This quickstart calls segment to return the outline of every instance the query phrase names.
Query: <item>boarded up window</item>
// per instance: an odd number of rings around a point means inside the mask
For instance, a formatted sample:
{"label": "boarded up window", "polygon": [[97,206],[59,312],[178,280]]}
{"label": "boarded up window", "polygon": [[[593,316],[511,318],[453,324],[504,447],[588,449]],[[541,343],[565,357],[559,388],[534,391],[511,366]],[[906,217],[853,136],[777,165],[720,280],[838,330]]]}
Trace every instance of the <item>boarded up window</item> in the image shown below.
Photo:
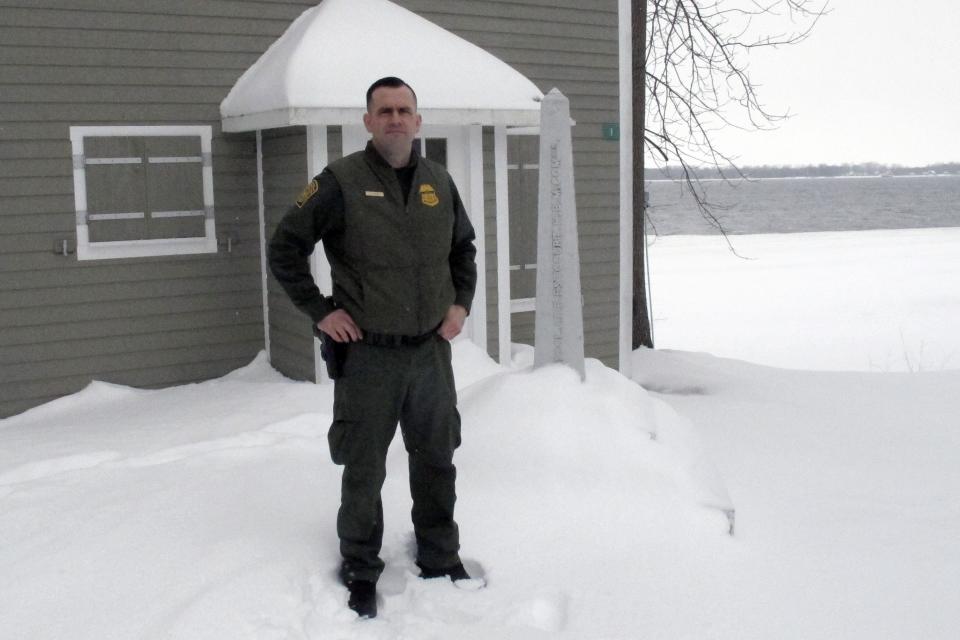
{"label": "boarded up window", "polygon": [[78,258],[85,259],[184,254],[216,251],[213,212],[213,193],[210,145],[210,127],[71,127],[74,158],[74,181],[77,212]]}

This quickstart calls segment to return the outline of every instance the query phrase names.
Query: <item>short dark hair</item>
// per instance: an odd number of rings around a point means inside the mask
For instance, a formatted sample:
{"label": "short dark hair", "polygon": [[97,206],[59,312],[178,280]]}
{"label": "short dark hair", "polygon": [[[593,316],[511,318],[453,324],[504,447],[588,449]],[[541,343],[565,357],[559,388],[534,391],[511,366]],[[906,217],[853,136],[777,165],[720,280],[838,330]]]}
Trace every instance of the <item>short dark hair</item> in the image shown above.
{"label": "short dark hair", "polygon": [[372,96],[375,90],[381,87],[388,87],[392,88],[407,87],[411,92],[413,94],[415,107],[417,103],[417,97],[415,92],[411,86],[398,77],[388,76],[375,81],[368,89],[366,95],[366,101],[367,109],[369,110],[372,100]]}

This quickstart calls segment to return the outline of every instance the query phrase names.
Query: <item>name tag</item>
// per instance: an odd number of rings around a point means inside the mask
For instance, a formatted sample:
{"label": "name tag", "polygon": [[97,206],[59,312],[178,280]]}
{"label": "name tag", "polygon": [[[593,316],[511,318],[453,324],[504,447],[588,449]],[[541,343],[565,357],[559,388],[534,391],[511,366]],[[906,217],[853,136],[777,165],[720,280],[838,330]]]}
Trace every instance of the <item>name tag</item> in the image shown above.
{"label": "name tag", "polygon": [[380,191],[365,191],[365,195],[369,197],[385,197],[385,196],[384,192]]}

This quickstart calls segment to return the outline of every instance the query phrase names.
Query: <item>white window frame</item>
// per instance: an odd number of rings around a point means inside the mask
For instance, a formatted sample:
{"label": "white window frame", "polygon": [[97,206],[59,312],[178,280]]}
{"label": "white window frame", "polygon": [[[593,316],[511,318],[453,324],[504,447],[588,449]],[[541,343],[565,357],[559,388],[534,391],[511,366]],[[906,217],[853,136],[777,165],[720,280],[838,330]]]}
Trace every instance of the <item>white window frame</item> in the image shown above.
{"label": "white window frame", "polygon": [[[176,126],[70,126],[70,135],[72,148],[78,260],[87,260],[209,253],[217,252],[214,211],[212,156],[212,128],[208,125],[180,125]],[[199,137],[201,142],[201,162],[205,226],[205,234],[201,237],[146,239],[138,240],[93,242],[89,241],[86,171],[87,164],[103,164],[103,162],[87,161],[84,152],[84,139],[88,137]],[[196,162],[197,158],[188,158],[150,158],[148,162],[174,162],[189,161]],[[159,217],[198,215],[202,212],[159,212]],[[133,214],[100,214],[104,220],[121,215],[128,216]],[[118,163],[129,159],[117,158]]]}

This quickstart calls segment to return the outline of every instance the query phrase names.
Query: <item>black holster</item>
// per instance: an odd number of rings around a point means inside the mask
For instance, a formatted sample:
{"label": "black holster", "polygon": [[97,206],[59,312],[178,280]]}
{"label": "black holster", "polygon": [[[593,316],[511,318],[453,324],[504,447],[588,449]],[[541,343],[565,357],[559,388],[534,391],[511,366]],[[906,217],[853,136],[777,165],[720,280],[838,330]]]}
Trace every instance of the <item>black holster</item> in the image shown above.
{"label": "black holster", "polygon": [[348,348],[348,343],[335,341],[331,336],[321,331],[318,331],[321,339],[321,356],[325,363],[328,376],[331,379],[336,379],[342,376]]}

